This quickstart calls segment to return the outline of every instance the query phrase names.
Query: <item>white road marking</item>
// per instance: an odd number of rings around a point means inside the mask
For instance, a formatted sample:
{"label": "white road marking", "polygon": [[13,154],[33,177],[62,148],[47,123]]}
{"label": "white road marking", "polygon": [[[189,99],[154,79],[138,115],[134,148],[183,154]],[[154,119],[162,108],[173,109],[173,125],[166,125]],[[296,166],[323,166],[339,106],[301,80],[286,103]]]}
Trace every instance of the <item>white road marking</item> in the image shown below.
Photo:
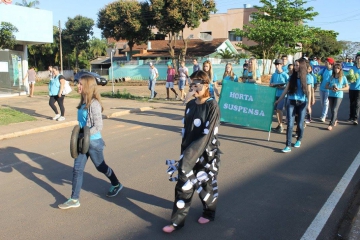
{"label": "white road marking", "polygon": [[351,180],[358,169],[360,165],[360,151],[358,154],[336,187],[314,219],[300,240],[310,240],[317,239],[320,233],[330,216],[340,199]]}

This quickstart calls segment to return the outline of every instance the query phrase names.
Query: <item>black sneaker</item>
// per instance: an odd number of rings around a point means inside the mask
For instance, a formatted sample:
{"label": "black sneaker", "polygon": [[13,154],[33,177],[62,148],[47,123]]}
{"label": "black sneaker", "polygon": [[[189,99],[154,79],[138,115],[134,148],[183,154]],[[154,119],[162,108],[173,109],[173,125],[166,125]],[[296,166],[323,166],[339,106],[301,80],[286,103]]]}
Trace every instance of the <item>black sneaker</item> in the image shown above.
{"label": "black sneaker", "polygon": [[355,121],[354,120],[353,118],[350,118],[346,121],[351,122]]}
{"label": "black sneaker", "polygon": [[278,133],[282,133],[284,131],[283,127],[279,125],[279,126],[274,129],[271,129],[275,132]]}
{"label": "black sneaker", "polygon": [[120,182],[119,184],[115,186],[111,186],[109,190],[109,191],[106,196],[109,197],[115,197],[120,191],[123,187],[123,186]]}
{"label": "black sneaker", "polygon": [[154,99],[156,97],[157,93],[156,91],[154,94]]}

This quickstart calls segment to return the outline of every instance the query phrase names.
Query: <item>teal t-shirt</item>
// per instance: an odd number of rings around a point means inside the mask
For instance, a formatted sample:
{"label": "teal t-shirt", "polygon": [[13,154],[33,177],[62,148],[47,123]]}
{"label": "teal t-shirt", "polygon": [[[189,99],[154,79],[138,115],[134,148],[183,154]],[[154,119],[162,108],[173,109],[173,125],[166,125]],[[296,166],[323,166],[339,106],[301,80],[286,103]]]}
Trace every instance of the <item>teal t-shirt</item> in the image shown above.
{"label": "teal t-shirt", "polygon": [[322,75],[322,81],[320,85],[320,91],[325,91],[323,92],[330,91],[324,87],[326,87],[326,83],[330,78],[332,75],[332,69],[328,70],[330,69],[325,68],[321,70],[320,69],[319,75]]}
{"label": "teal t-shirt", "polygon": [[[210,96],[212,97],[216,96],[214,94],[214,83],[211,83],[210,82],[209,87]],[[212,81],[215,82],[217,81],[217,77],[214,73]]]}
{"label": "teal t-shirt", "polygon": [[[349,86],[350,88],[348,89],[353,90],[360,90],[360,68],[357,68],[357,66],[352,66],[351,70],[352,68],[353,70],[355,75],[358,76],[359,76],[353,84],[352,82]],[[359,75],[356,75],[357,74]]]}
{"label": "teal t-shirt", "polygon": [[[293,94],[289,94],[288,92],[288,98],[291,100],[307,101],[307,97],[303,91],[302,89],[301,82],[301,81],[298,77],[297,82],[297,89],[295,93]],[[312,77],[308,74],[306,79],[307,85],[311,85],[312,81]]]}
{"label": "teal t-shirt", "polygon": [[289,70],[288,69],[288,65],[290,64],[285,64],[287,65],[283,65],[282,68],[283,72],[284,72],[288,74]]}
{"label": "teal t-shirt", "polygon": [[[342,77],[342,81],[340,84],[339,81],[337,78],[330,78],[328,82],[329,83],[329,87],[331,87],[335,85],[338,89],[340,89],[344,87],[348,84],[347,80],[345,76]],[[343,91],[339,91],[335,92],[331,90],[329,90],[329,97],[343,98]]]}
{"label": "teal t-shirt", "polygon": [[[88,110],[83,108],[86,106],[83,103],[80,109],[78,109],[78,113],[77,116],[80,128],[84,128],[82,127],[86,126],[88,114]],[[96,133],[90,136],[90,140],[93,140],[102,138],[101,133],[99,132]]]}
{"label": "teal t-shirt", "polygon": [[[244,70],[243,75],[244,77],[248,77],[252,78],[253,76],[252,72],[247,71],[249,70]],[[256,72],[256,77],[258,78],[262,77],[261,76],[259,69],[257,69]],[[254,83],[252,82],[248,82],[250,81],[246,80],[246,83]],[[255,79],[254,79],[255,81],[257,80]]]}
{"label": "teal t-shirt", "polygon": [[[289,78],[288,74],[284,72],[278,73],[277,71],[273,74],[272,75],[270,80],[270,84],[276,84],[287,83],[287,82]],[[282,89],[276,88],[276,97],[280,97],[284,90],[285,89]]]}
{"label": "teal t-shirt", "polygon": [[232,80],[230,76],[226,76],[222,79],[225,81],[231,81],[238,82],[238,78],[234,73],[234,79]]}

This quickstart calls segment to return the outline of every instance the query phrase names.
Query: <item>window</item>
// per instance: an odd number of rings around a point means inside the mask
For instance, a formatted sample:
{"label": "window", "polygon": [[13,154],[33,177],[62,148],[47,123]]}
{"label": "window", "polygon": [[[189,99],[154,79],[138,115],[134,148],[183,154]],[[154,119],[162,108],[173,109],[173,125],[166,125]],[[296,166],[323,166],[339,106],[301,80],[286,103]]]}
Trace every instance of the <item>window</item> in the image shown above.
{"label": "window", "polygon": [[228,39],[231,41],[242,41],[242,37],[241,36],[237,36],[235,35],[235,31],[229,31],[228,34]]}
{"label": "window", "polygon": [[200,39],[205,39],[210,35],[212,35],[212,32],[200,32]]}

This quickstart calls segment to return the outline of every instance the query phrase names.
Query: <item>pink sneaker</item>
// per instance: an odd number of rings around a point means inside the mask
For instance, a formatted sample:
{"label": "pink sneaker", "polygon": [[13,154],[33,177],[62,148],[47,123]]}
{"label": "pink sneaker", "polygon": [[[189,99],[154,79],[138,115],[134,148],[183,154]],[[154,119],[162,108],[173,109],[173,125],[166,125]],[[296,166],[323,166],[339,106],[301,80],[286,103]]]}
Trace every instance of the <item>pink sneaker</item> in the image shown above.
{"label": "pink sneaker", "polygon": [[210,221],[211,220],[201,217],[198,219],[198,223],[203,224],[209,223]]}
{"label": "pink sneaker", "polygon": [[176,230],[173,225],[168,225],[164,227],[163,227],[162,231],[163,229],[163,232],[167,233],[171,233]]}

